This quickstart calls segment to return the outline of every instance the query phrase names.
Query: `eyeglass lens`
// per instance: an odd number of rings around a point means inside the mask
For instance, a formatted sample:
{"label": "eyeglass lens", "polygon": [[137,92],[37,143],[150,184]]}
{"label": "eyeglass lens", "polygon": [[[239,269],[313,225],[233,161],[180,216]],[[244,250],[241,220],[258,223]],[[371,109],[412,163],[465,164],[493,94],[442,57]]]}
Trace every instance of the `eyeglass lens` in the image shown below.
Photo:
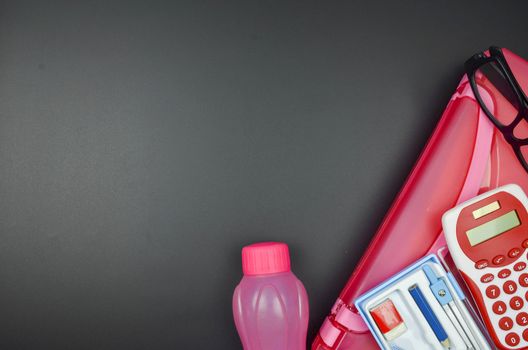
{"label": "eyeglass lens", "polygon": [[499,124],[506,126],[511,125],[517,116],[519,108],[519,101],[514,89],[508,81],[499,65],[494,60],[481,65],[476,72],[475,77],[477,84],[477,89],[484,106]]}

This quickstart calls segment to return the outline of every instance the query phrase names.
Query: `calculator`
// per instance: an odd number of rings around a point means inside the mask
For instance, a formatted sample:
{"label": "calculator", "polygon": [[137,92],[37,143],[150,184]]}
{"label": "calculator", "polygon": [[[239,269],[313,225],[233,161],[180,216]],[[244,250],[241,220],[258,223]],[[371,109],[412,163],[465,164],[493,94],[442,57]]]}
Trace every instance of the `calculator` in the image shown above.
{"label": "calculator", "polygon": [[459,205],[445,213],[441,221],[449,250],[455,263],[470,291],[480,314],[496,346],[500,349],[528,349],[528,261],[527,257],[528,239],[528,198],[519,186],[511,184],[487,192]]}

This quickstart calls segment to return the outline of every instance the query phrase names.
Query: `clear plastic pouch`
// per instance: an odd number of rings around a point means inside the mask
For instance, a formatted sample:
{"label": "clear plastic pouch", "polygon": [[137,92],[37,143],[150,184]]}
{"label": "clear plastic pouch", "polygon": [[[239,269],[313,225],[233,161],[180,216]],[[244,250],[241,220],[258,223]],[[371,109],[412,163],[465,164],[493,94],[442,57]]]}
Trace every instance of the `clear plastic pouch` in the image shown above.
{"label": "clear plastic pouch", "polygon": [[[352,274],[323,324],[312,346],[312,350],[343,350],[354,349],[371,350],[379,348],[367,326],[359,315],[354,303],[358,297],[430,252],[437,253],[445,244],[442,239],[441,217],[444,212],[464,200],[493,188],[514,182],[528,192],[528,175],[518,161],[512,149],[499,131],[492,127],[482,112],[471,91],[467,78],[464,77],[449,102],[439,122],[401,191],[398,195],[367,250]],[[528,62],[506,49],[502,50],[512,71],[523,89],[528,92]],[[484,79],[478,83],[487,88],[497,108],[504,108],[508,102]],[[410,242],[403,246],[400,242]]]}

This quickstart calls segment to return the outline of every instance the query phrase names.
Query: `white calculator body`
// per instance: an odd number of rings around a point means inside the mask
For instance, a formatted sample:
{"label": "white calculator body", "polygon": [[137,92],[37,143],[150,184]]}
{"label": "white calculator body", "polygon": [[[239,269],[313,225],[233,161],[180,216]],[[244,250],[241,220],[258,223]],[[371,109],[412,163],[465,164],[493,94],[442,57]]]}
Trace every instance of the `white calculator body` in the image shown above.
{"label": "white calculator body", "polygon": [[528,198],[518,185],[506,185],[478,196],[461,204],[445,213],[442,219],[443,228],[449,250],[456,265],[464,279],[472,295],[487,328],[498,349],[528,349],[528,261],[527,257],[528,239]]}

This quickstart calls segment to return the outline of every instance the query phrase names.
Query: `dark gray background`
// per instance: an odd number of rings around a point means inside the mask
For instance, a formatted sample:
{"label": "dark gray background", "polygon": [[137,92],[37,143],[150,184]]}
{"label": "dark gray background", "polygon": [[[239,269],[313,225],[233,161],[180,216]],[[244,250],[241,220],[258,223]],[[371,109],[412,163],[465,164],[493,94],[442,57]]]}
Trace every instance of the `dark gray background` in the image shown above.
{"label": "dark gray background", "polygon": [[276,1],[102,2],[1,1],[0,14],[0,349],[240,349],[231,314],[231,293],[241,277],[240,250],[243,245],[261,240],[280,240],[290,244],[294,270],[309,291],[311,311],[309,342],[333,303],[405,179],[463,73],[464,59],[492,44],[505,46],[528,58],[528,2],[483,1],[411,1],[377,2]]}

